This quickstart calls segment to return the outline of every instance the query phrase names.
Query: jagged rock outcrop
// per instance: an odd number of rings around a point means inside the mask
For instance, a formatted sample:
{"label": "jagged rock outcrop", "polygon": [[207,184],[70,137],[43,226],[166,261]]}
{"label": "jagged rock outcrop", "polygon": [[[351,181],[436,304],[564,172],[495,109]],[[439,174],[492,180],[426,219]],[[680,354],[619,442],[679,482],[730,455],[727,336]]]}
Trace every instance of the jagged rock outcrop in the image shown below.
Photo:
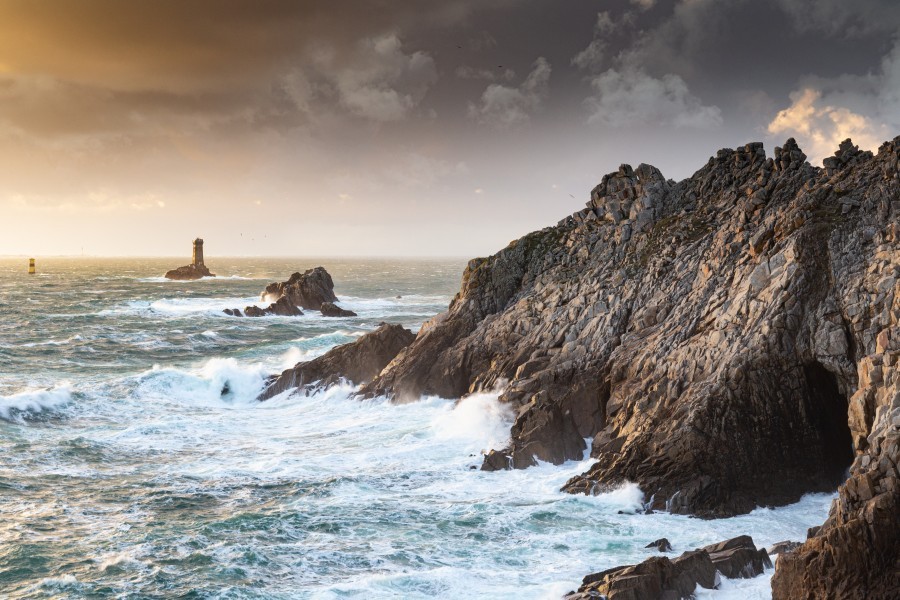
{"label": "jagged rock outcrop", "polygon": [[342,380],[356,385],[369,382],[383,370],[397,355],[400,351],[415,339],[415,334],[398,324],[388,324],[382,323],[378,329],[363,336],[353,342],[335,347],[325,354],[310,361],[302,362],[272,379],[258,399],[263,400],[269,399],[289,389],[302,388],[307,392],[337,384]]}
{"label": "jagged rock outcrop", "polygon": [[625,480],[636,482],[650,495],[652,508],[715,518],[795,501],[805,492],[833,490],[851,471],[826,524],[800,548],[781,557],[772,586],[777,598],[888,597],[900,572],[899,400],[896,365],[900,354],[900,248],[900,141],[899,137],[872,154],[845,142],[824,169],[813,167],[792,138],[767,159],[761,143],[720,151],[691,177],[680,182],[665,180],[653,166],[622,167],[593,190],[589,206],[554,226],[527,235],[491,257],[471,260],[450,309],[424,325],[417,338],[362,393],[409,401],[427,393],[452,398],[505,385],[501,398],[519,411],[510,447],[486,456],[492,466],[527,467],[531,460],[512,460],[518,449],[554,463],[574,456],[579,438],[592,437],[593,468],[564,486],[571,493],[594,493]]}
{"label": "jagged rock outcrop", "polygon": [[331,276],[322,266],[307,270],[303,273],[295,272],[287,281],[272,283],[267,286],[260,299],[275,302],[285,296],[292,305],[308,310],[321,310],[322,304],[326,302],[337,302],[338,298],[334,294],[334,284]]}
{"label": "jagged rock outcrop", "polygon": [[355,312],[341,308],[332,302],[322,302],[320,309],[321,314],[326,317],[354,317],[358,315]]}
{"label": "jagged rock outcrop", "polygon": [[[355,312],[344,309],[333,303],[338,300],[333,291],[334,284],[330,274],[321,266],[301,273],[296,272],[285,282],[277,282],[269,284],[261,295],[263,301],[272,301],[268,307],[247,306],[244,311],[244,316],[259,317],[270,315],[279,316],[300,316],[304,314],[300,307],[310,310],[319,310],[325,317],[350,317],[357,316]],[[238,309],[227,309],[223,312],[232,316],[242,316]]]}
{"label": "jagged rock outcrop", "polygon": [[676,600],[694,598],[694,593],[698,585],[707,589],[717,588],[719,584],[719,574],[728,578],[749,578],[757,576],[772,564],[765,550],[756,548],[750,536],[742,536],[720,543],[684,553],[677,558],[652,557],[637,565],[621,566],[586,576],[577,592],[567,595],[565,600],[586,600],[605,596],[609,600]]}
{"label": "jagged rock outcrop", "polygon": [[[276,316],[302,316],[304,313],[285,296],[283,296],[265,308],[261,308],[257,306],[253,305],[245,307],[243,316],[251,317]],[[233,316],[242,316],[239,309],[233,309],[229,312],[227,308],[224,312]]]}
{"label": "jagged rock outcrop", "polygon": [[170,270],[165,273],[165,278],[175,280],[196,280],[205,277],[215,277],[215,274],[211,273],[205,265],[201,264],[191,264]]}

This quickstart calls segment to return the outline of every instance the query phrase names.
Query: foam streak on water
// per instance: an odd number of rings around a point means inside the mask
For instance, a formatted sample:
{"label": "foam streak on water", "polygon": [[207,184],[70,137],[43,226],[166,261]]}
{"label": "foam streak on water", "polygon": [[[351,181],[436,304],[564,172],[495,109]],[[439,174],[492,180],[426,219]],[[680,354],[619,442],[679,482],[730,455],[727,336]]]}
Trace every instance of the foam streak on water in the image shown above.
{"label": "foam streak on water", "polygon": [[[433,397],[397,407],[381,399],[358,401],[347,386],[311,396],[285,394],[265,403],[254,402],[266,376],[355,338],[386,320],[415,328],[446,305],[455,290],[464,262],[233,261],[212,269],[229,277],[195,284],[154,279],[173,262],[41,262],[51,272],[38,279],[18,274],[13,263],[0,262],[0,309],[20,320],[0,326],[0,596],[31,598],[435,598],[557,598],[590,572],[647,558],[646,543],[667,536],[678,551],[747,533],[759,544],[803,538],[807,527],[824,520],[831,496],[812,495],[793,506],[713,522],[665,514],[636,515],[645,495],[633,483],[594,498],[559,493],[560,485],[589,466],[590,460],[500,473],[480,472],[480,452],[505,443],[513,416],[492,394],[477,394],[458,403]],[[223,316],[220,309],[254,301],[265,283],[322,263],[333,275],[344,305],[360,314],[359,318],[328,320],[314,314],[298,318],[238,319]],[[768,578],[725,583],[720,591],[700,593],[703,598],[768,598]]]}

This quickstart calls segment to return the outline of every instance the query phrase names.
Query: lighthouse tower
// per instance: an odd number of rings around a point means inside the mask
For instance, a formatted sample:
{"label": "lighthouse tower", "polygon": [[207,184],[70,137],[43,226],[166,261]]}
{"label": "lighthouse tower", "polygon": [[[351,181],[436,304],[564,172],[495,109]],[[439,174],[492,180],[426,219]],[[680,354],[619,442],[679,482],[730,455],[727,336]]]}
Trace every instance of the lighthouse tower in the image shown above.
{"label": "lighthouse tower", "polygon": [[200,267],[204,266],[203,247],[203,239],[197,237],[193,242],[192,265],[196,267]]}

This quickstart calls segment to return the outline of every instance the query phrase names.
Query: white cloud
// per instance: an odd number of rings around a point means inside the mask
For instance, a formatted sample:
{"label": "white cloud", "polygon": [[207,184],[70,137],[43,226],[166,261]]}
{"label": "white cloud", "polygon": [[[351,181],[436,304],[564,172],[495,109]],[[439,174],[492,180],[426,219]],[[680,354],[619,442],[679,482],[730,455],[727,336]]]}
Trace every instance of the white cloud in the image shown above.
{"label": "white cloud", "polygon": [[383,177],[386,185],[390,188],[401,187],[413,189],[426,189],[434,186],[447,177],[458,177],[468,173],[468,166],[463,162],[454,163],[415,152],[412,152],[404,156],[391,161],[391,165],[384,170]]}
{"label": "white cloud", "polygon": [[793,135],[812,161],[817,162],[833,153],[842,141],[849,138],[862,149],[876,150],[880,143],[896,134],[900,126],[900,41],[883,59],[878,72],[861,76],[845,75],[829,79],[808,78],[790,95],[791,105],[777,113],[766,128],[770,135]]}
{"label": "white cloud", "polygon": [[500,128],[505,128],[529,122],[532,114],[540,109],[548,94],[548,85],[551,72],[551,64],[541,56],[535,62],[532,70],[522,84],[516,87],[494,84],[489,85],[482,94],[479,104],[470,103],[468,111],[470,117],[481,123]]}
{"label": "white cloud", "polygon": [[872,120],[845,107],[833,106],[822,101],[822,92],[811,88],[806,88],[791,94],[792,105],[780,111],[767,127],[768,133],[774,135],[787,135],[799,138],[800,145],[813,161],[818,162],[831,155],[842,141],[850,137],[860,148],[872,150],[876,149],[882,140],[885,128],[876,124]]}
{"label": "white cloud", "polygon": [[455,71],[455,75],[460,79],[475,80],[494,81],[501,80],[510,81],[515,78],[515,71],[507,68],[501,72],[498,72],[490,69],[478,68],[463,65],[458,67]]}
{"label": "white cloud", "polygon": [[716,106],[703,104],[699,98],[691,94],[685,81],[679,75],[669,74],[656,78],[637,68],[626,68],[621,71],[610,69],[592,79],[591,84],[595,93],[585,101],[591,112],[588,122],[619,127],[637,125],[672,125],[676,127],[713,128],[722,125],[721,110]]}
{"label": "white cloud", "polygon": [[572,59],[571,63],[581,69],[590,70],[598,70],[603,64],[607,48],[607,38],[614,30],[616,26],[613,22],[608,11],[603,11],[598,14],[594,29],[594,35],[593,39],[589,45]]}
{"label": "white cloud", "polygon": [[642,10],[648,10],[656,5],[656,0],[630,0],[630,4],[637,6]]}
{"label": "white cloud", "polygon": [[419,51],[409,54],[403,52],[399,38],[395,34],[365,39],[359,43],[355,60],[350,64],[329,73],[328,64],[322,70],[336,88],[341,105],[357,116],[380,122],[397,121],[407,116],[421,101],[429,88],[437,79],[435,63],[429,54]]}

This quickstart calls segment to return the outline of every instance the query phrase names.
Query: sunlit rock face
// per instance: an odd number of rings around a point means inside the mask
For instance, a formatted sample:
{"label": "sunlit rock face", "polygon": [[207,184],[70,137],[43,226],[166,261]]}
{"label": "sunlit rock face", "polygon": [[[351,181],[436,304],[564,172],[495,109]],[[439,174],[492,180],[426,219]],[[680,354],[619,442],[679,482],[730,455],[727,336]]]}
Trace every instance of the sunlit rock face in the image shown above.
{"label": "sunlit rock face", "polygon": [[537,459],[558,463],[581,456],[581,438],[591,437],[595,466],[564,486],[571,493],[593,493],[625,480],[639,483],[652,499],[650,508],[715,517],[747,512],[757,505],[788,504],[811,490],[832,490],[845,480],[828,521],[804,546],[780,559],[774,583],[776,597],[833,597],[855,588],[874,598],[897,583],[900,508],[897,464],[900,411],[896,364],[900,355],[898,280],[900,276],[900,185],[897,138],[872,154],[845,142],[824,169],[811,166],[792,138],[767,159],[761,143],[721,150],[691,177],[680,182],[667,181],[655,167],[624,165],[593,190],[588,207],[550,227],[521,238],[493,256],[470,261],[459,292],[446,312],[435,318],[362,393],[389,395],[402,402],[430,393],[450,398],[502,386],[504,400],[519,410],[510,445],[492,454],[487,469],[528,467]]}

